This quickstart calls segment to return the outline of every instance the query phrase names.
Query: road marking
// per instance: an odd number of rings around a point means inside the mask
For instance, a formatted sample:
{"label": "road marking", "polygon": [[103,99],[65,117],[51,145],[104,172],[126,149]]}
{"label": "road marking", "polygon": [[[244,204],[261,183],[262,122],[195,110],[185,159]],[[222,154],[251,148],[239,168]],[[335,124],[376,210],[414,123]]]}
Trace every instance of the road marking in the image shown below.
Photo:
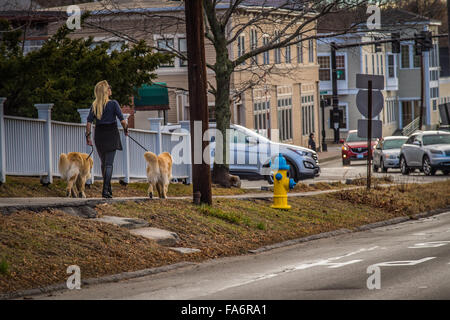
{"label": "road marking", "polygon": [[437,258],[435,257],[428,257],[418,260],[413,260],[399,261],[383,262],[372,265],[375,266],[379,266],[377,267],[386,266],[412,266],[431,260]]}
{"label": "road marking", "polygon": [[435,242],[430,242],[418,243],[411,247],[407,247],[410,248],[434,248],[444,246],[450,243],[450,241],[433,241]]}

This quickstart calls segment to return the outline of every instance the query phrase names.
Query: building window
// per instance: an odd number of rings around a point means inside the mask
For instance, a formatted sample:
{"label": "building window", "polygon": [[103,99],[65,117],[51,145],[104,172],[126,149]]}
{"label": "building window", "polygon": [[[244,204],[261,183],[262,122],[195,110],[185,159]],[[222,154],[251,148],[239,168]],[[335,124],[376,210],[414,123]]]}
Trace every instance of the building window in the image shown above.
{"label": "building window", "polygon": [[372,75],[375,75],[375,65],[374,54],[372,54]]}
{"label": "building window", "polygon": [[[181,54],[183,54],[187,59],[187,47],[186,38],[179,38],[178,41],[178,49]],[[181,59],[180,57],[180,64],[179,62],[180,67],[183,67],[187,66],[187,60]]]}
{"label": "building window", "polygon": [[244,55],[245,53],[245,36],[242,35],[238,37],[238,57],[240,57]]}
{"label": "building window", "polygon": [[401,67],[405,69],[408,68],[410,68],[410,46],[408,45],[402,45],[401,48]]}
{"label": "building window", "polygon": [[[166,39],[158,39],[157,41],[157,45],[158,49],[162,49],[163,52],[170,51],[174,49],[174,39],[172,38],[168,38]],[[172,61],[172,62],[159,65],[162,67],[174,67],[174,62]]]}
{"label": "building window", "polygon": [[395,100],[386,100],[386,122],[389,123],[395,122],[397,117],[396,118],[397,101]]}
{"label": "building window", "polygon": [[285,49],[285,62],[287,63],[291,63],[291,46],[287,46]]}
{"label": "building window", "polygon": [[430,88],[430,97],[431,99],[438,98],[439,96],[439,88],[437,87],[433,87],[435,88]]}
{"label": "building window", "polygon": [[395,56],[391,54],[389,55],[388,56],[388,77],[391,78],[395,78]]}
{"label": "building window", "polygon": [[414,53],[414,60],[413,58],[414,68],[420,68],[421,66],[421,55],[415,55]]}
{"label": "building window", "polygon": [[297,62],[299,63],[303,63],[303,46],[301,40],[302,42],[302,35],[299,35],[298,38],[299,43],[298,41],[296,48],[297,46]]}
{"label": "building window", "polygon": [[264,99],[263,97],[263,99],[255,100],[254,104],[254,129],[260,134],[267,137],[267,131],[270,126],[269,124],[270,118],[269,116],[270,112],[270,102],[269,98]]}
{"label": "building window", "polygon": [[[266,64],[270,64],[270,53],[268,50],[263,53],[263,64],[268,65]],[[269,42],[269,38],[266,36],[264,37],[263,38],[263,46],[267,46]]]}
{"label": "building window", "polygon": [[278,119],[278,125],[280,140],[283,141],[291,140],[293,135],[292,134],[292,96],[284,96],[277,99]]}
{"label": "building window", "polygon": [[308,42],[309,42],[309,62],[312,63],[314,62],[314,42],[311,38]]}
{"label": "building window", "polygon": [[[274,59],[275,64],[280,64],[281,62],[281,48],[277,48],[275,49],[274,50]],[[281,35],[279,31],[275,31],[275,35],[276,41],[274,42],[279,43],[280,43],[280,39]]]}
{"label": "building window", "polygon": [[302,96],[301,100],[302,112],[302,135],[306,136],[307,135],[311,133],[315,132],[314,115],[314,96],[315,95],[311,94],[310,95],[306,95]]}
{"label": "building window", "polygon": [[365,58],[365,74],[368,74],[368,56],[366,53]]}
{"label": "building window", "polygon": [[[255,50],[256,49],[258,45],[257,30],[253,29],[251,30],[250,31],[250,38],[251,44],[250,42],[251,50]],[[252,64],[258,64],[258,55],[254,55],[256,56],[252,57]]]}
{"label": "building window", "polygon": [[383,55],[380,55],[380,67],[381,75],[384,75],[384,66]]}
{"label": "building window", "polygon": [[331,79],[330,70],[330,57],[328,56],[318,56],[318,62],[320,66],[319,69],[319,80],[322,81],[330,81]]}

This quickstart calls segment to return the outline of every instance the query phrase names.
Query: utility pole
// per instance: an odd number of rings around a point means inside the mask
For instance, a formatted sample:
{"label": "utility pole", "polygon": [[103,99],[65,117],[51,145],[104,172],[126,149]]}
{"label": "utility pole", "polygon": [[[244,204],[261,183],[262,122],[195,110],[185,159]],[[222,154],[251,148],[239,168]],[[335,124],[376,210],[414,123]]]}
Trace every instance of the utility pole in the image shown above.
{"label": "utility pole", "polygon": [[447,39],[448,37],[448,42],[447,47],[448,45],[448,49],[449,57],[448,55],[449,63],[449,67],[450,65],[450,0],[447,0],[447,15],[448,25],[448,29],[447,34],[448,32]]}
{"label": "utility pole", "polygon": [[325,118],[325,111],[326,103],[325,99],[322,98],[320,101],[321,112],[322,116],[322,151],[325,152],[327,151],[326,137]]}
{"label": "utility pole", "polygon": [[[204,132],[209,128],[209,121],[207,95],[206,65],[204,39],[203,10],[203,1],[193,0],[185,0],[185,8],[187,43],[188,69],[189,98],[190,106],[191,148],[193,195],[194,203],[212,204],[211,177],[210,165],[206,163],[203,155],[209,141],[203,141]],[[195,163],[195,150],[196,140],[200,139],[202,146],[201,164]],[[194,122],[201,122],[201,137],[195,136]]]}
{"label": "utility pole", "polygon": [[[334,132],[334,141],[336,144],[339,143],[340,138],[339,133],[339,129],[340,123],[338,114],[339,114],[338,104],[339,104],[338,96],[337,79],[336,53],[336,43],[332,41],[331,46],[331,57],[332,79],[332,107],[333,105],[332,113],[332,117],[331,121],[332,121]],[[336,122],[337,118],[339,120]]]}

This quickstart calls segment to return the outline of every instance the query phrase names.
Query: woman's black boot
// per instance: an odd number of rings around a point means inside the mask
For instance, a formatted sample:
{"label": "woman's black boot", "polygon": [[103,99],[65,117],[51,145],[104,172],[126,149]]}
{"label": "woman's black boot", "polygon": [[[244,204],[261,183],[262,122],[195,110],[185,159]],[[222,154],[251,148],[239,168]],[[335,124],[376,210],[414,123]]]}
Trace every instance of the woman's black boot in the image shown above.
{"label": "woman's black boot", "polygon": [[103,186],[102,197],[105,198],[112,198],[112,194],[110,193],[111,187],[111,180],[112,176],[113,168],[112,166],[105,166],[104,177]]}

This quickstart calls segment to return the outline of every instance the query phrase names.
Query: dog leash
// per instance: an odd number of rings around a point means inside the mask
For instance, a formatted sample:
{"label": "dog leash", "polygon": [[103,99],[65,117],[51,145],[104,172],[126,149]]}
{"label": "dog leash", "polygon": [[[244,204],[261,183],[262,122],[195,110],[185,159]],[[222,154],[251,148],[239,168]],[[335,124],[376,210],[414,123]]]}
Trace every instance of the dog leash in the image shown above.
{"label": "dog leash", "polygon": [[92,148],[90,153],[86,159],[89,159],[91,156],[94,150],[93,145],[90,147]]}
{"label": "dog leash", "polygon": [[132,137],[130,136],[132,135],[128,134],[128,137],[143,149],[147,152],[150,150],[148,150],[144,147],[137,141]]}

